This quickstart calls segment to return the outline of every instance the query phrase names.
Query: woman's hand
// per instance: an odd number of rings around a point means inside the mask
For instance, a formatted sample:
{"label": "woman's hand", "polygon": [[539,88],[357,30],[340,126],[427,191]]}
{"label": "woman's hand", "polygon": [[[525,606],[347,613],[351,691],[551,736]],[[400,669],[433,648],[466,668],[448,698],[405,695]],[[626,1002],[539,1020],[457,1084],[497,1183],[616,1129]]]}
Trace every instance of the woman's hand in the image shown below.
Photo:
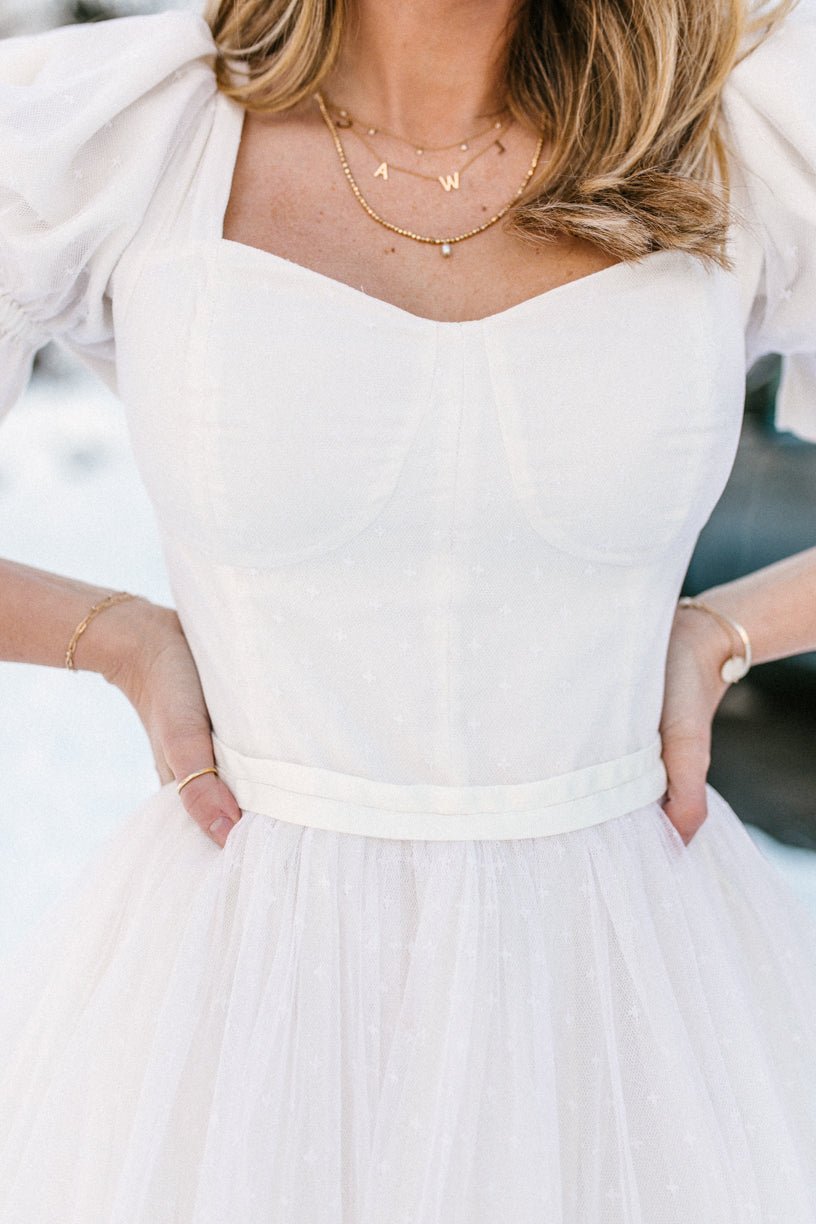
{"label": "woman's hand", "polygon": [[710,762],[711,726],[715,712],[729,684],[720,677],[720,666],[734,647],[728,643],[728,633],[708,614],[697,609],[678,606],[668,646],[664,702],[660,728],[663,747],[662,753],[668,776],[667,796],[662,808],[687,845],[707,817],[706,780]]}
{"label": "woman's hand", "polygon": [[[175,610],[140,598],[117,606],[120,614],[138,618],[138,623],[132,626],[128,638],[138,643],[135,649],[119,651],[115,660],[104,671],[106,679],[121,690],[134,707],[148,735],[160,784],[164,784],[215,763],[211,734],[211,725],[197,669]],[[193,780],[182,789],[179,797],[188,813],[205,833],[222,848],[229,832],[241,815],[241,810],[225,782],[210,772]]]}

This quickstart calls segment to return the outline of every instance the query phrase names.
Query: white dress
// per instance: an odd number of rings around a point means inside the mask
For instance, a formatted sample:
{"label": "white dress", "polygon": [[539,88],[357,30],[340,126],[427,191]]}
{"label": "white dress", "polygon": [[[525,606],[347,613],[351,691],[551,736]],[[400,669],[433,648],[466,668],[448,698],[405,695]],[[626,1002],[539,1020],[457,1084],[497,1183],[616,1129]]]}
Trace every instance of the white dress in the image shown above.
{"label": "white dress", "polygon": [[191,821],[172,782],[147,795],[0,975],[0,1221],[4,1224],[728,1224],[815,1224],[816,1208],[816,927],[722,797],[708,787],[708,820],[687,848],[660,806],[666,781],[658,730],[671,616],[695,541],[728,478],[740,431],[746,367],[766,351],[786,354],[779,423],[816,441],[816,14],[810,0],[729,79],[724,96],[741,221],[733,227],[733,273],[674,250],[613,266],[489,316],[461,323],[431,321],[282,258],[221,237],[242,112],[215,89],[209,27],[190,13],[128,18],[0,43],[0,269],[4,408],[16,402],[38,344],[57,336],[114,386],[124,401],[135,457],[157,513],[176,605],[202,677],[219,765],[245,813],[221,851]]}

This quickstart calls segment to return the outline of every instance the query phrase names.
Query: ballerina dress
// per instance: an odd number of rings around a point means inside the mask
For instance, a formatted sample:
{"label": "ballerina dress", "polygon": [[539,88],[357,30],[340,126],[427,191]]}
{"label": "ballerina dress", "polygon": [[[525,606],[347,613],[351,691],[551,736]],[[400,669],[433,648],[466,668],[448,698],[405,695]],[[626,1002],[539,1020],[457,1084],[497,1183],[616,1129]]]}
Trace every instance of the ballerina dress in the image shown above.
{"label": "ballerina dress", "polygon": [[144,797],[8,958],[0,974],[0,1222],[27,1224],[815,1224],[816,1209],[816,925],[725,800],[708,786],[708,819],[687,847],[663,811],[666,777],[658,731],[671,620],[694,544],[729,476],[741,429],[747,368],[765,352],[784,354],[778,424],[816,441],[816,6],[805,2],[733,72],[722,97],[733,175],[732,271],[674,249],[613,265],[480,319],[434,322],[287,259],[222,237],[243,112],[215,88],[211,30],[198,14],[174,12],[58,29],[0,43],[0,259],[3,407],[16,403],[39,345],[57,338],[121,396],[136,462],[155,511],[176,606],[202,679],[220,772],[244,811],[221,850],[189,817],[172,781]]}

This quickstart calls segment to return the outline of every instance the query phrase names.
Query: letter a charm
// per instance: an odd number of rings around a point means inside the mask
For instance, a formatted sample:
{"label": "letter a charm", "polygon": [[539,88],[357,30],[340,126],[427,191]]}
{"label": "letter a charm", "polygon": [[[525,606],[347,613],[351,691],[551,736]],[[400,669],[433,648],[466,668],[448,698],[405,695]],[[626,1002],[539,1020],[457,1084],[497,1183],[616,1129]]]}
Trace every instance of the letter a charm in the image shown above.
{"label": "letter a charm", "polygon": [[387,181],[388,179],[388,166],[386,162],[382,162],[378,167],[374,173],[374,177],[380,176]]}
{"label": "letter a charm", "polygon": [[452,189],[459,189],[459,172],[457,171],[450,175],[440,175],[438,178],[445,191],[448,192]]}

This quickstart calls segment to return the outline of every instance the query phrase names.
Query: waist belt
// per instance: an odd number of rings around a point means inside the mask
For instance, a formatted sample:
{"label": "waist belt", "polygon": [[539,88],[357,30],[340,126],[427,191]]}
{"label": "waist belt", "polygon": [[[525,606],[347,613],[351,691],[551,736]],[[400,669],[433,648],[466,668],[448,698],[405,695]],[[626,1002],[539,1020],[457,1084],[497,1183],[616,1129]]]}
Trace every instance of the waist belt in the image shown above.
{"label": "waist belt", "polygon": [[242,809],[320,829],[381,837],[436,840],[521,838],[556,834],[593,825],[652,803],[665,795],[667,778],[659,735],[648,747],[620,757],[547,778],[518,783],[476,785],[447,785],[389,782],[289,761],[245,755],[213,735],[215,758],[221,775]]}

